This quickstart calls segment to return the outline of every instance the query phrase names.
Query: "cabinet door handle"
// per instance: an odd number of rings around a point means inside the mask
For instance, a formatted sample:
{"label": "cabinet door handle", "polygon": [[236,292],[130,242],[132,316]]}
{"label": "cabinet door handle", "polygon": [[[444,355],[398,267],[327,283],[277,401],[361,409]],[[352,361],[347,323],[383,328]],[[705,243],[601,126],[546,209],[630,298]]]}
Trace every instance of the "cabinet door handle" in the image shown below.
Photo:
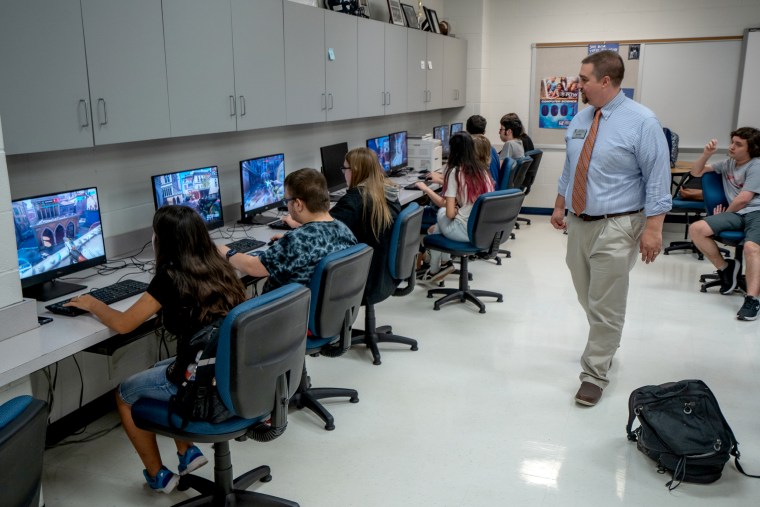
{"label": "cabinet door handle", "polygon": [[385,105],[391,105],[391,92],[387,92],[387,104]]}
{"label": "cabinet door handle", "polygon": [[386,104],[386,92],[381,92],[382,96],[382,105],[385,106]]}
{"label": "cabinet door handle", "polygon": [[236,103],[234,95],[230,95],[229,97],[230,111],[230,116],[236,116]]}
{"label": "cabinet door handle", "polygon": [[80,123],[80,128],[86,128],[90,126],[87,104],[86,100],[82,99],[79,102],[79,110],[80,118],[82,118],[81,112],[84,111],[84,123]]}
{"label": "cabinet door handle", "polygon": [[321,96],[321,108],[322,110],[326,110],[327,108],[326,93],[322,93]]}
{"label": "cabinet door handle", "polygon": [[331,93],[328,94],[329,102],[329,109],[332,110],[334,105],[333,100],[333,94]]}
{"label": "cabinet door handle", "polygon": [[[108,123],[106,102],[103,98],[99,98],[98,101],[98,115],[99,125],[105,125]],[[101,113],[101,103],[102,105],[103,117],[103,121],[100,121],[101,116],[100,111]]]}
{"label": "cabinet door handle", "polygon": [[241,110],[240,117],[245,116],[246,112],[245,96],[241,95],[239,97],[240,106]]}

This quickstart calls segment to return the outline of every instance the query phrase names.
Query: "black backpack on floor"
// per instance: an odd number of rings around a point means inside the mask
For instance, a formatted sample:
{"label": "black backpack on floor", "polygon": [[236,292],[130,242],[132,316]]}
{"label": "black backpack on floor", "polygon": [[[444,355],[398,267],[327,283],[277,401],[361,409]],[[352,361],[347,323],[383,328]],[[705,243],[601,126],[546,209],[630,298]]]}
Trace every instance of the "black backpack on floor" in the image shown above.
{"label": "black backpack on floor", "polygon": [[[626,429],[629,440],[637,442],[637,448],[657,463],[659,471],[672,473],[672,480],[666,483],[669,490],[675,489],[681,482],[710,483],[720,478],[725,463],[734,455],[736,468],[744,475],[755,477],[745,473],[739,463],[738,444],[730,427],[726,421],[712,392],[702,380],[682,380],[682,381],[641,387],[632,392],[629,399],[629,416]],[[633,418],[638,418],[641,426],[632,431]]]}

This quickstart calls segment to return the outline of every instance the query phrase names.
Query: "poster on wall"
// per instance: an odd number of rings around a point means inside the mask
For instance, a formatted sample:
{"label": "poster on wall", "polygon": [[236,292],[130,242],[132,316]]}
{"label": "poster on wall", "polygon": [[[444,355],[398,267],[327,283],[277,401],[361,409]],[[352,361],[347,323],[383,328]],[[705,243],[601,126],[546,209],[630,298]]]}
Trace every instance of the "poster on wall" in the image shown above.
{"label": "poster on wall", "polygon": [[597,52],[605,50],[609,50],[619,52],[619,43],[598,43],[596,44],[588,44],[588,54],[590,55]]}
{"label": "poster on wall", "polygon": [[554,129],[565,129],[578,111],[578,76],[551,76],[541,80],[540,85],[539,116],[539,128]]}

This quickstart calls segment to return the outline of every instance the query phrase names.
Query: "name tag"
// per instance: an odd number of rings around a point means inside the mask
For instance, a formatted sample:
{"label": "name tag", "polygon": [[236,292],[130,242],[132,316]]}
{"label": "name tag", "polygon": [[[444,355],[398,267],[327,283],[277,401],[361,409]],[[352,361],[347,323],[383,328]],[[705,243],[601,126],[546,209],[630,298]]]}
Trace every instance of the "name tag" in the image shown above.
{"label": "name tag", "polygon": [[577,129],[573,131],[572,139],[584,139],[586,135],[587,131],[588,130],[582,129]]}

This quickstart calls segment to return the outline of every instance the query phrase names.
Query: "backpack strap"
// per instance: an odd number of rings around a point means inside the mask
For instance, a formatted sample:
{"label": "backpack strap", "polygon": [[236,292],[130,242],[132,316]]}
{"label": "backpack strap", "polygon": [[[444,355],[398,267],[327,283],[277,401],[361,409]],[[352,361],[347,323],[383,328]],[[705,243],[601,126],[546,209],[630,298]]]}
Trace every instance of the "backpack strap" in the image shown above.
{"label": "backpack strap", "polygon": [[632,430],[633,421],[636,417],[635,409],[633,406],[634,395],[637,391],[634,391],[629,398],[629,415],[626,427],[626,431],[628,440],[633,442],[637,441],[637,436]]}
{"label": "backpack strap", "polygon": [[740,473],[748,477],[753,478],[760,478],[760,475],[752,475],[745,472],[739,462],[740,454],[738,450],[738,446],[735,446],[734,450],[735,452],[733,453],[735,458],[734,462],[737,469]]}

